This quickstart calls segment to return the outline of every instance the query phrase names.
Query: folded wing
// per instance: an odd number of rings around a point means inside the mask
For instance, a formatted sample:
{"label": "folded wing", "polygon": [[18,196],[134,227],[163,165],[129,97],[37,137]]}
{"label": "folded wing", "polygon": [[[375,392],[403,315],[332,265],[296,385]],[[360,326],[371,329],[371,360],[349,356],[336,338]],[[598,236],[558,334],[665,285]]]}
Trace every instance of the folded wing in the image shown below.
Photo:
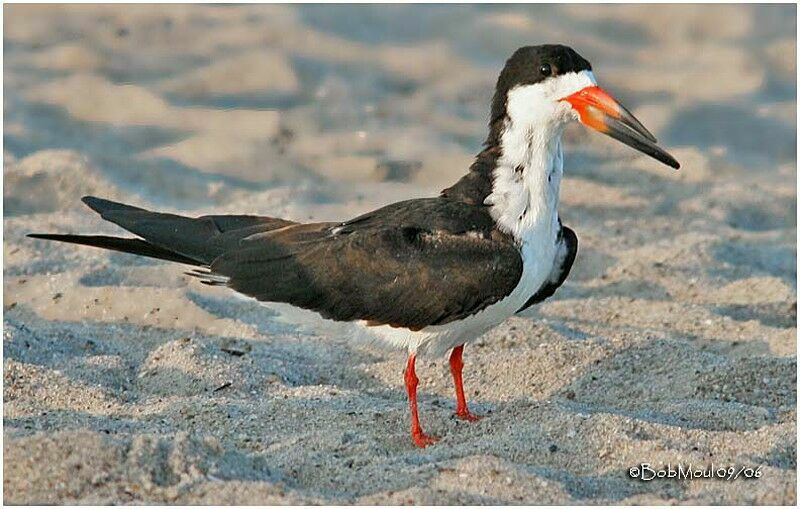
{"label": "folded wing", "polygon": [[304,225],[288,228],[283,232],[245,241],[241,247],[225,253],[210,265],[211,272],[227,277],[227,286],[263,301],[287,302],[299,307],[316,311],[326,318],[338,320],[367,320],[371,325],[385,324],[417,330],[430,325],[439,325],[471,315],[504,298],[516,287],[523,269],[518,250],[510,242],[472,234],[430,230],[411,225],[359,228],[338,231],[329,225]]}

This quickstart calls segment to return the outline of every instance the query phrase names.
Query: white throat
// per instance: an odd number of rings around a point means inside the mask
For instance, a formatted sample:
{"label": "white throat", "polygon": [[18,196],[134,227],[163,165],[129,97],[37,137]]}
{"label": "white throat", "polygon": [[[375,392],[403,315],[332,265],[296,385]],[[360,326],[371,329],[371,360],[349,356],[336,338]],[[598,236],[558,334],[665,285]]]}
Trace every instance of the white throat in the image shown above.
{"label": "white throat", "polygon": [[563,173],[563,160],[561,144],[562,127],[553,133],[535,133],[523,128],[517,128],[511,123],[507,128],[501,139],[503,154],[494,171],[492,192],[487,198],[487,204],[491,205],[491,214],[500,227],[520,241],[526,238],[533,228],[549,224],[557,214],[560,184]]}
{"label": "white throat", "polygon": [[567,124],[577,119],[577,114],[569,104],[559,100],[582,88],[596,84],[594,77],[589,70],[547,79],[540,83],[516,87],[508,92],[506,103],[507,118],[500,138],[501,156],[493,173],[493,186],[491,194],[486,198],[486,204],[491,206],[491,214],[501,229],[514,236],[518,242],[537,244],[557,235],[559,191],[563,173],[562,134]]}

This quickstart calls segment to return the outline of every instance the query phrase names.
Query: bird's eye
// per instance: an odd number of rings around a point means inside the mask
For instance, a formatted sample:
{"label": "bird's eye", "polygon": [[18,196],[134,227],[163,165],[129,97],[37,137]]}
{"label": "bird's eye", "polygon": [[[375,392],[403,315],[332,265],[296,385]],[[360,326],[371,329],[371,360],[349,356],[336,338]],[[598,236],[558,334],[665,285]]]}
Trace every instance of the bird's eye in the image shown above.
{"label": "bird's eye", "polygon": [[550,76],[552,73],[552,69],[550,65],[551,64],[541,64],[539,68],[540,73],[544,76]]}

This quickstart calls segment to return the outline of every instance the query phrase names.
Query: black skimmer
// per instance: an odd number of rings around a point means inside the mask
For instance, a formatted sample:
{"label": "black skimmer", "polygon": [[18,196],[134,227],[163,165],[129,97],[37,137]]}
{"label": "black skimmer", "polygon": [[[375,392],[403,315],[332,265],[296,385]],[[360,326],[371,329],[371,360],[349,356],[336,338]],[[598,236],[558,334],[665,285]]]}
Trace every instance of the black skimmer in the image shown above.
{"label": "black skimmer", "polygon": [[210,285],[221,285],[264,302],[282,302],[316,312],[330,320],[359,322],[387,344],[409,352],[404,378],[410,407],[412,441],[423,448],[437,440],[423,432],[418,418],[415,360],[421,354],[440,355],[450,351],[450,366],[456,393],[456,417],[471,421],[479,419],[468,408],[462,384],[462,354],[464,345],[515,314],[551,296],[566,278],[577,254],[576,233],[562,225],[558,214],[559,191],[563,170],[561,135],[567,124],[577,120],[675,168],[680,164],[657,145],[654,136],[627,110],[597,85],[590,63],[569,47],[556,45],[522,47],[512,55],[499,76],[492,104],[488,139],[466,175],[437,197],[397,202],[347,221],[305,224],[284,219],[246,215],[188,217],[155,212],[94,197],[82,200],[102,217],[132,233],[138,238],[31,233],[34,238],[62,241],[120,251],[196,266],[190,274]]}

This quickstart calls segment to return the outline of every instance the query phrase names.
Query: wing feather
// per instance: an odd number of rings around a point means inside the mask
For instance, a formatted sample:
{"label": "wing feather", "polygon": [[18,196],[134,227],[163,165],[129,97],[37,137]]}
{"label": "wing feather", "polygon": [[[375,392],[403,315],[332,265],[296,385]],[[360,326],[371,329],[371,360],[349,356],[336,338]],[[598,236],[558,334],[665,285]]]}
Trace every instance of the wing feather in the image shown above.
{"label": "wing feather", "polygon": [[235,290],[263,301],[285,302],[318,312],[324,317],[342,321],[365,320],[372,324],[386,324],[414,329],[443,324],[473,314],[502,299],[516,287],[522,272],[522,262],[517,248],[510,238],[487,230],[431,229],[430,224],[441,225],[447,223],[440,215],[452,213],[453,205],[423,207],[425,214],[419,215],[413,208],[381,218],[370,217],[347,223],[291,226],[273,234],[244,239],[239,248],[227,252],[212,262],[210,271],[228,278],[228,285]]}

